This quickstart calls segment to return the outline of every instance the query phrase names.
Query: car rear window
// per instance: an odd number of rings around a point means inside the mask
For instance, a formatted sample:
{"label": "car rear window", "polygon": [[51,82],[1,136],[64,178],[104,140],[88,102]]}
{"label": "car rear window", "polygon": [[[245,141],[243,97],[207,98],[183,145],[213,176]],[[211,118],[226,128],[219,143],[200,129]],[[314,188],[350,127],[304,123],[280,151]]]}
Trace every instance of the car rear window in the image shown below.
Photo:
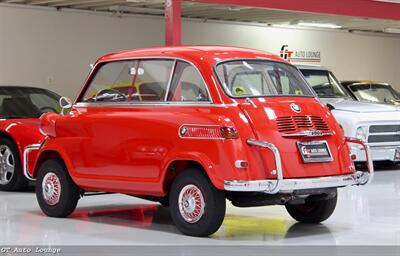
{"label": "car rear window", "polygon": [[216,73],[222,85],[230,97],[252,97],[275,96],[315,96],[298,70],[294,67],[285,63],[263,60],[235,60],[221,63],[216,66]]}

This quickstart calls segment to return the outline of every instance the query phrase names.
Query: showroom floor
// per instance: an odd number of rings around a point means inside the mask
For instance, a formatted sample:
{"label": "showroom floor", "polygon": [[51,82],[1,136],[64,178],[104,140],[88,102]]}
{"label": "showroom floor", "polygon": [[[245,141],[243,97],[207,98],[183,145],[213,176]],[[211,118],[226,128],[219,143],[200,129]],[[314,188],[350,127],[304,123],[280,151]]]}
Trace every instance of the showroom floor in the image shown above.
{"label": "showroom floor", "polygon": [[0,192],[0,240],[3,245],[43,245],[47,246],[56,245],[283,245],[389,245],[400,244],[400,170],[380,169],[376,174],[374,182],[370,186],[345,188],[339,192],[339,201],[335,214],[322,225],[305,225],[297,224],[286,212],[282,206],[250,208],[235,208],[229,204],[225,221],[220,230],[210,238],[196,238],[184,236],[178,233],[171,220],[168,210],[154,203],[119,194],[88,197],[83,198],[79,203],[77,211],[68,219],[56,219],[45,217],[39,209],[33,191],[14,193],[8,193]]}

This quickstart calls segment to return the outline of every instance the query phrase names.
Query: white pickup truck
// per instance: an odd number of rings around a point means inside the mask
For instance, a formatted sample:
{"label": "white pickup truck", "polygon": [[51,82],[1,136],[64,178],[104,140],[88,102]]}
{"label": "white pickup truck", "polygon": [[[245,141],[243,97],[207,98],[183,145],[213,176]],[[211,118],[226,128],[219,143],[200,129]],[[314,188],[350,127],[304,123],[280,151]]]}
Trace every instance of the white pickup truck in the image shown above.
{"label": "white pickup truck", "polygon": [[[371,149],[372,161],[388,161],[395,163],[400,162],[400,108],[395,106],[355,101],[341,85],[332,72],[326,68],[318,66],[302,65],[297,66],[319,97],[321,101],[331,107],[333,115],[344,130],[345,136],[359,139],[366,143]],[[363,148],[355,144],[351,144],[351,151],[356,157],[355,162],[362,162],[366,161],[366,156]]]}

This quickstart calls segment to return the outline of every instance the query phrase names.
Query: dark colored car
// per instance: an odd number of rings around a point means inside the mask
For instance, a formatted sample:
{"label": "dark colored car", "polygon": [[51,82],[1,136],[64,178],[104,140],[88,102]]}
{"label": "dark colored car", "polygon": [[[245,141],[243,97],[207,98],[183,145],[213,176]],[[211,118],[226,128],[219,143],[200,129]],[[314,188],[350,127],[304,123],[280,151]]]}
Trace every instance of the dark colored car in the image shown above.
{"label": "dark colored car", "polygon": [[41,143],[45,136],[40,132],[38,126],[39,118],[43,113],[50,112],[60,112],[59,100],[60,96],[55,93],[45,89],[30,87],[8,86],[0,86],[0,191],[13,191],[21,189],[28,185],[28,181],[23,174],[24,161],[23,156],[24,149],[28,145]]}
{"label": "dark colored car", "polygon": [[352,96],[355,99],[359,101],[364,101],[368,102],[388,104],[399,105],[400,103],[400,93],[397,91],[390,85],[386,83],[381,83],[369,81],[342,81],[341,83]]}

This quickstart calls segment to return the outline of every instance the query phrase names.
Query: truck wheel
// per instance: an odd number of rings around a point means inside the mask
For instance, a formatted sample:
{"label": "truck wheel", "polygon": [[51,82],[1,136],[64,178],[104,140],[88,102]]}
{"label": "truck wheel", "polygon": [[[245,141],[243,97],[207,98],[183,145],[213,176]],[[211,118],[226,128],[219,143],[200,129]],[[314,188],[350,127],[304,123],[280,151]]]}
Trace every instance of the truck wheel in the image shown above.
{"label": "truck wheel", "polygon": [[169,201],[171,216],[173,221],[179,230],[186,235],[202,237],[210,235],[216,232],[222,224],[225,215],[226,205],[225,196],[224,192],[215,188],[206,175],[204,175],[202,171],[197,169],[189,169],[177,176],[172,185],[170,192]]}
{"label": "truck wheel", "polygon": [[80,191],[69,175],[64,163],[58,159],[53,159],[45,161],[40,167],[37,176],[36,187],[36,195],[40,208],[47,216],[54,217],[66,217],[72,213],[75,209],[80,196]]}
{"label": "truck wheel", "polygon": [[303,223],[319,223],[324,221],[330,217],[334,211],[336,206],[337,200],[337,193],[335,193],[335,196],[329,199],[313,201],[295,205],[287,204],[285,206],[289,214],[296,220]]}
{"label": "truck wheel", "polygon": [[13,191],[20,190],[28,186],[29,181],[25,178],[22,171],[20,158],[19,156],[18,149],[15,143],[10,139],[6,138],[2,138],[0,141],[0,191]]}

